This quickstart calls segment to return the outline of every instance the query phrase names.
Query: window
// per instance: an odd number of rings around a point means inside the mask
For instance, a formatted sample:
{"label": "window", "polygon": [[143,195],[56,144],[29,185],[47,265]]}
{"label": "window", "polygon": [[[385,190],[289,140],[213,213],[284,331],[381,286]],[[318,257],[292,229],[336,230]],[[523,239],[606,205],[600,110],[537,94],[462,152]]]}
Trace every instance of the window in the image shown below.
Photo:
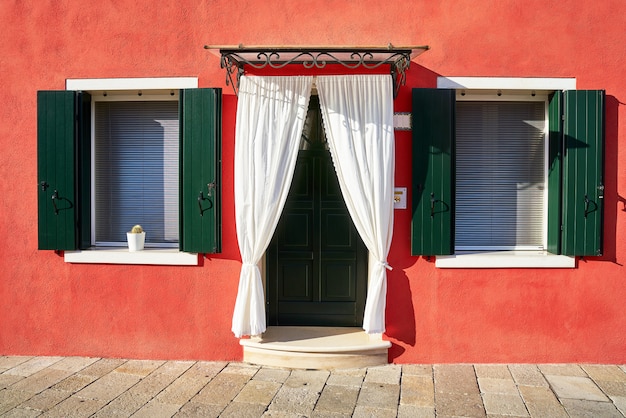
{"label": "window", "polygon": [[545,246],[545,200],[546,146],[547,142],[545,102],[529,101],[457,101],[456,108],[455,241],[455,250],[543,250]]}
{"label": "window", "polygon": [[162,100],[161,96],[149,101],[128,100],[132,97],[117,97],[105,96],[116,100],[94,101],[94,192],[94,226],[93,243],[97,246],[124,246],[127,231],[135,224],[140,224],[149,233],[146,237],[146,247],[178,247],[179,237],[178,223],[179,215],[178,204],[179,190],[178,161],[179,149],[178,96],[170,96],[175,100]]}
{"label": "window", "polygon": [[[505,92],[494,90],[468,91],[464,89],[413,89],[413,185],[412,254],[417,255],[436,255],[439,267],[471,267],[473,262],[465,263],[459,259],[479,256],[481,261],[477,267],[574,267],[573,259],[553,257],[546,263],[547,255],[601,255],[603,179],[602,168],[604,91],[525,91]],[[531,261],[533,254],[543,257],[537,263]]]}
{"label": "window", "polygon": [[[111,80],[74,80],[72,91],[38,91],[39,248],[82,252],[71,253],[70,262],[99,262],[93,255],[103,253],[102,249],[125,246],[125,233],[132,225],[140,223],[148,233],[146,247],[165,247],[188,253],[220,252],[220,179],[221,89],[174,88],[188,85],[178,79],[115,79]],[[140,87],[129,94],[130,85]],[[160,264],[153,256],[149,264]],[[124,262],[136,262],[125,256]],[[147,255],[133,254],[137,257],[151,257]]]}

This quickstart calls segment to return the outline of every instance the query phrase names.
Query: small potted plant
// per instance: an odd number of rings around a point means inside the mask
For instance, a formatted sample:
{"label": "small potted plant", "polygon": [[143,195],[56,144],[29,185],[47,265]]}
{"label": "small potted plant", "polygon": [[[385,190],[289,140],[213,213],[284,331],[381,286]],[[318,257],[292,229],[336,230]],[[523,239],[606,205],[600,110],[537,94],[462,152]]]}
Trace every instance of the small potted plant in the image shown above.
{"label": "small potted plant", "polygon": [[140,225],[136,225],[132,227],[131,232],[127,232],[127,238],[129,251],[132,252],[139,251],[144,249],[145,237],[146,233],[145,232]]}

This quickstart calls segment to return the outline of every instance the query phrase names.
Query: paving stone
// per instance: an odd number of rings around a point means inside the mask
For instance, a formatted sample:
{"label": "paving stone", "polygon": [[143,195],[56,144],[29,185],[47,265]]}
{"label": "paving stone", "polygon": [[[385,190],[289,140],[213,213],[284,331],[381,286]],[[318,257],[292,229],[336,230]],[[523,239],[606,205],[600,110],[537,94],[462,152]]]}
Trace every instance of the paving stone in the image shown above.
{"label": "paving stone", "polygon": [[544,375],[570,376],[587,377],[587,375],[583,369],[579,365],[575,364],[542,364],[537,366]]}
{"label": "paving stone", "polygon": [[17,365],[5,371],[4,373],[10,375],[15,375],[27,377],[38,372],[63,359],[62,357],[33,357],[28,360]]}
{"label": "paving stone", "polygon": [[120,373],[132,374],[139,376],[144,377],[148,375],[161,366],[166,362],[162,361],[138,360],[129,360],[115,369],[115,372]]}
{"label": "paving stone", "polygon": [[16,375],[0,374],[0,390],[3,389],[7,388],[18,382],[23,379],[25,379],[25,377]]}
{"label": "paving stone", "polygon": [[[185,377],[194,378],[207,378],[211,379],[219,373],[223,371],[227,373],[236,373],[238,369],[227,369],[227,362],[216,362],[202,361],[196,363],[187,370],[184,374]],[[248,375],[248,373],[238,373],[241,374]]]}
{"label": "paving stone", "polygon": [[611,397],[612,400],[617,409],[625,416],[626,416],[626,397],[620,397]]}
{"label": "paving stone", "polygon": [[412,364],[408,364],[406,365],[402,365],[402,374],[405,375],[430,376],[432,378],[433,373],[433,369],[432,365]]}
{"label": "paving stone", "polygon": [[431,376],[411,375],[404,375],[403,373],[402,380],[400,398],[400,405],[412,405],[422,407],[434,408],[434,384]]}
{"label": "paving stone", "polygon": [[323,370],[293,370],[289,377],[287,379],[284,384],[286,387],[295,388],[307,387],[310,390],[320,392],[325,384],[330,374],[330,372]]}
{"label": "paving stone", "polygon": [[368,383],[374,383],[393,384],[397,385],[399,382],[402,369],[400,365],[386,365],[384,366],[372,367],[368,368],[364,381]]}
{"label": "paving stone", "polygon": [[62,360],[51,365],[50,368],[75,373],[94,363],[101,359],[90,357],[67,357],[62,359]]}
{"label": "paving stone", "polygon": [[520,417],[528,417],[529,415],[522,399],[518,394],[514,395],[499,393],[485,393],[482,395],[485,412],[490,415],[506,415]]}
{"label": "paving stone", "polygon": [[423,407],[415,405],[401,404],[398,407],[397,418],[435,418],[435,407]]}
{"label": "paving stone", "polygon": [[470,394],[456,393],[435,393],[435,409],[437,417],[444,416],[480,417],[485,417],[486,414],[481,396],[477,393]]}
{"label": "paving stone", "polygon": [[563,418],[567,418],[567,414],[565,410],[550,388],[546,387],[528,386],[519,386],[519,390],[527,409],[531,416],[541,418],[546,417]]}
{"label": "paving stone", "polygon": [[221,369],[209,368],[203,366],[194,365],[188,369],[161,392],[157,395],[156,400],[161,403],[172,404],[182,406],[192,398],[197,395],[200,391],[217,373]]}
{"label": "paving stone", "polygon": [[478,383],[481,393],[499,394],[518,395],[518,391],[516,383],[509,377],[508,379],[492,378],[482,378],[478,377]]}
{"label": "paving stone", "polygon": [[126,362],[126,360],[120,359],[100,359],[95,362],[84,368],[79,372],[80,375],[100,377],[112,371]]}
{"label": "paving stone", "polygon": [[71,372],[50,368],[46,368],[35,373],[23,379],[11,386],[12,389],[22,390],[36,394],[50,387],[63,380],[67,377],[71,375]]}
{"label": "paving stone", "polygon": [[606,418],[617,417],[622,418],[622,414],[617,409],[613,403],[605,402],[600,402],[576,399],[561,399],[562,402],[570,418],[576,418],[599,417]]}
{"label": "paving stone", "polygon": [[132,415],[135,418],[168,418],[174,416],[180,409],[181,405],[176,405],[172,404],[162,403],[156,400],[151,401],[145,405]]}
{"label": "paving stone", "polygon": [[260,366],[253,365],[245,363],[240,363],[234,362],[229,364],[224,368],[223,373],[238,374],[244,375],[250,377],[254,376],[259,370]]}
{"label": "paving stone", "polygon": [[626,382],[604,381],[595,381],[595,382],[605,394],[612,397],[615,396],[622,397],[626,397]]}
{"label": "paving stone", "polygon": [[380,418],[392,418],[397,416],[397,409],[387,409],[371,407],[367,406],[357,405],[353,414],[353,418],[373,418],[371,417]]}
{"label": "paving stone", "polygon": [[310,416],[320,396],[320,391],[311,390],[306,387],[290,387],[283,385],[274,398],[268,408],[268,412],[272,412],[272,416],[282,416],[280,415],[274,415],[274,413],[283,413],[296,414],[290,416]]}
{"label": "paving stone", "polygon": [[240,391],[249,380],[249,376],[243,375],[220,373],[207,384],[197,395],[192,398],[192,402],[199,403],[219,405],[224,407],[236,397]]}
{"label": "paving stone", "polygon": [[92,415],[105,405],[106,401],[94,399],[86,399],[75,396],[71,396],[54,407],[40,415],[42,418],[55,417],[53,418],[62,417],[69,418],[88,417]]}
{"label": "paving stone", "polygon": [[356,405],[359,394],[359,388],[352,386],[330,385],[326,385],[323,390],[315,407],[314,411],[332,412],[342,414],[350,414],[353,412]]}
{"label": "paving stone", "polygon": [[19,405],[33,396],[33,394],[29,392],[19,390],[15,390],[11,388],[0,390],[0,415]]}
{"label": "paving stone", "polygon": [[220,416],[220,414],[224,408],[223,406],[208,404],[189,402],[182,407],[173,417],[182,418],[186,417],[193,418],[201,417],[206,418],[216,418]]}
{"label": "paving stone", "polygon": [[172,375],[179,376],[195,364],[195,362],[189,361],[167,361],[154,372],[155,373]]}
{"label": "paving stone", "polygon": [[358,375],[339,374],[334,371],[332,371],[326,382],[326,385],[353,386],[356,387],[360,387],[363,382],[364,377],[365,373]]}
{"label": "paving stone", "polygon": [[32,409],[27,409],[23,408],[19,407],[21,408],[15,408],[6,413],[7,414],[2,415],[3,418],[27,418],[36,417],[41,415],[41,411],[36,410]]}
{"label": "paving stone", "polygon": [[220,415],[220,418],[224,417],[243,418],[256,418],[262,416],[266,408],[266,405],[248,403],[232,402],[224,410]]}
{"label": "paving stone", "polygon": [[31,359],[31,356],[0,356],[0,372],[4,372],[4,371],[15,367]]}
{"label": "paving stone", "polygon": [[435,391],[438,393],[449,393],[472,394],[479,395],[478,387],[473,365],[467,365],[447,364],[445,365],[434,365],[434,373]]}
{"label": "paving stone", "polygon": [[272,410],[268,410],[261,416],[264,418],[268,417],[275,418],[307,418],[310,416],[291,412],[287,411]]}
{"label": "paving stone", "polygon": [[253,379],[258,380],[274,382],[279,383],[284,383],[289,376],[291,372],[290,370],[286,369],[263,367],[254,375]]}
{"label": "paving stone", "polygon": [[175,380],[178,374],[170,373],[160,373],[154,372],[143,379],[128,390],[113,400],[97,413],[94,417],[101,417],[120,416],[127,417],[131,415],[147,403]]}
{"label": "paving stone", "polygon": [[477,378],[483,378],[506,379],[513,379],[507,365],[495,364],[479,364],[474,366],[475,372]]}
{"label": "paving stone", "polygon": [[265,405],[263,409],[268,406],[282,385],[280,383],[256,380],[249,380],[239,393],[234,399],[234,402],[252,403]]}
{"label": "paving stone", "polygon": [[518,385],[522,385],[544,387],[548,387],[548,384],[544,377],[536,365],[524,364],[517,364],[513,365],[509,365],[508,368],[515,381]]}
{"label": "paving stone", "polygon": [[366,406],[385,409],[397,409],[397,405],[399,404],[399,397],[400,387],[394,384],[372,383],[364,382],[358,397],[357,406]]}
{"label": "paving stone", "polygon": [[[353,414],[346,414],[333,412],[323,411],[314,410],[309,417],[314,418],[351,418]],[[262,416],[266,416],[265,414]]]}
{"label": "paving stone", "polygon": [[589,377],[596,381],[626,382],[626,373],[620,367],[613,365],[582,365],[583,370],[586,372]]}
{"label": "paving stone", "polygon": [[32,397],[20,405],[21,408],[28,408],[40,411],[46,411],[52,408],[64,400],[71,396],[71,393],[66,391],[52,389],[48,389]]}
{"label": "paving stone", "polygon": [[106,404],[137,383],[140,379],[138,376],[114,372],[105,375],[88,386],[76,393],[77,396],[83,399],[93,399],[105,401]]}
{"label": "paving stone", "polygon": [[93,418],[125,417],[129,417],[149,402],[153,397],[144,395],[146,394],[126,391],[105,406],[93,415]]}
{"label": "paving stone", "polygon": [[586,377],[570,376],[557,376],[545,375],[546,378],[559,399],[580,399],[592,401],[608,401],[607,397],[602,392],[591,379]]}
{"label": "paving stone", "polygon": [[73,374],[61,381],[52,386],[52,389],[56,389],[70,392],[72,394],[79,391],[99,378],[95,376],[84,375],[78,374]]}

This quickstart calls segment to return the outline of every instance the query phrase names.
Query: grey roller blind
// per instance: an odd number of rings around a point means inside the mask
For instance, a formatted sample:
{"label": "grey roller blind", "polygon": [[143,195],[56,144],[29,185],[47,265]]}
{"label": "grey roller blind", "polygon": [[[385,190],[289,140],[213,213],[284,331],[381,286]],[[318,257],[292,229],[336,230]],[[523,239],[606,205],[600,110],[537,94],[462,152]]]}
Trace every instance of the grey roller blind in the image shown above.
{"label": "grey roller blind", "polygon": [[543,102],[461,102],[457,103],[456,136],[456,225],[455,250],[493,249],[493,250],[542,248],[544,240],[545,146],[545,106]]}
{"label": "grey roller blind", "polygon": [[96,245],[105,245],[126,242],[126,233],[134,224],[141,224],[146,232],[146,245],[176,246],[179,238],[179,129],[177,101],[128,101],[124,102],[95,102],[95,234]]}

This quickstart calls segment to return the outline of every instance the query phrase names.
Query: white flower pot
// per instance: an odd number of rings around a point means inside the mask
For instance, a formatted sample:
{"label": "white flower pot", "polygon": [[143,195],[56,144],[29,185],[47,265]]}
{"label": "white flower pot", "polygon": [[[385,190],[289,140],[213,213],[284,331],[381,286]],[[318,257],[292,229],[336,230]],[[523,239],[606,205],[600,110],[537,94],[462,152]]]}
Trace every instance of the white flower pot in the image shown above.
{"label": "white flower pot", "polygon": [[140,251],[144,249],[145,239],[146,232],[139,233],[127,233],[128,247],[130,252]]}

